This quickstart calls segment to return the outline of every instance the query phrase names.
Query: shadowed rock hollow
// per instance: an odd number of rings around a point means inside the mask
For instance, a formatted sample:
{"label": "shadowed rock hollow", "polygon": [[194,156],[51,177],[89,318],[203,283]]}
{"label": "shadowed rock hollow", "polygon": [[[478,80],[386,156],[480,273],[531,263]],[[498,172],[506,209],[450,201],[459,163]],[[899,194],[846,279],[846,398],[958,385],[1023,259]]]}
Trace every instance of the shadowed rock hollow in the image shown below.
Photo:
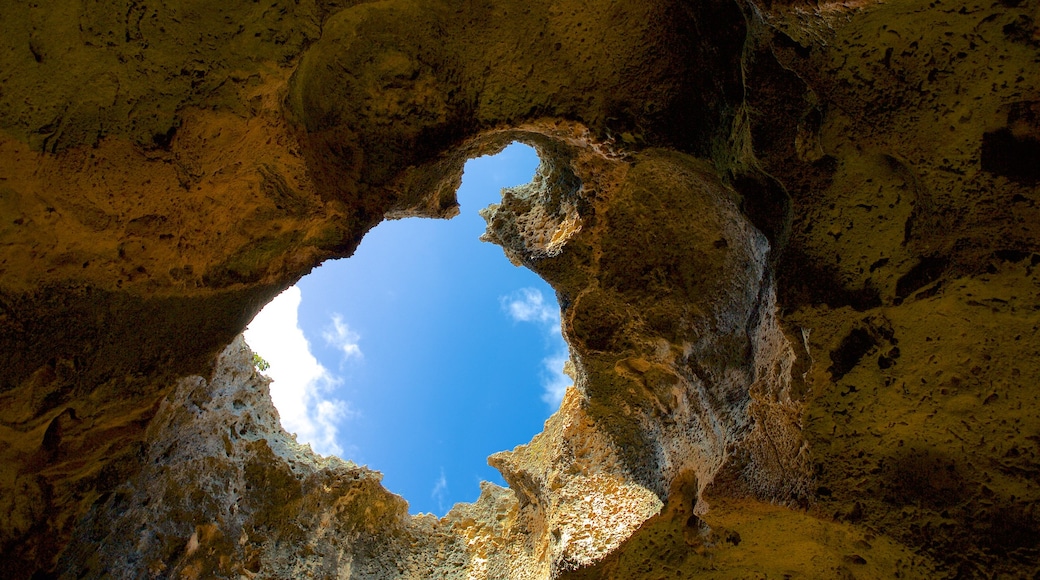
{"label": "shadowed rock hollow", "polygon": [[[992,3],[612,2],[62,2],[4,4],[0,66],[0,575],[6,578],[95,577],[588,578],[1031,578],[1040,573],[1040,421],[1037,417],[1040,189],[1040,5],[1034,0]],[[445,517],[408,516],[405,501],[381,488],[379,474],[338,459],[317,457],[281,430],[263,378],[238,334],[264,303],[325,259],[350,256],[365,232],[386,217],[452,217],[464,162],[518,140],[534,145],[543,161],[533,183],[504,191],[501,203],[486,210],[487,238],[556,289],[575,382],[561,408],[530,443],[490,457],[510,487],[485,484],[477,503],[457,506]]]}

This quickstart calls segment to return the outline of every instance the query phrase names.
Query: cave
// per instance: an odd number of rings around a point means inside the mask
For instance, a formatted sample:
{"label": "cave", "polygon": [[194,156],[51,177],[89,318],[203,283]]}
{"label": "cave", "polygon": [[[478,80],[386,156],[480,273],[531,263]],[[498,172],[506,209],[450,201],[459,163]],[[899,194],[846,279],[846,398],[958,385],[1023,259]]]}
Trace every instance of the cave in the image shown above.
{"label": "cave", "polygon": [[[6,2],[0,68],[0,574],[6,578],[739,578],[1030,578],[1040,573],[1040,423],[1035,410],[1040,297],[1036,163],[1040,47],[1036,0],[969,4],[731,0],[622,2],[249,1],[94,3],[66,0],[45,4]],[[314,454],[283,431],[241,332],[263,305],[324,261],[351,256],[365,234],[385,218],[451,218],[465,160],[499,151],[514,140],[534,146],[543,162],[534,180],[488,210],[486,239],[548,282],[558,296],[575,385],[533,441],[489,458],[508,486],[485,484],[476,503],[458,505],[445,516],[412,515],[371,469]]]}
{"label": "cave", "polygon": [[468,160],[457,195],[460,212],[449,220],[413,218],[383,221],[367,234],[349,259],[326,261],[262,309],[243,333],[248,346],[264,361],[257,368],[271,379],[270,392],[283,428],[321,455],[334,455],[381,472],[383,486],[407,500],[409,514],[432,513],[442,517],[455,503],[476,501],[482,480],[505,485],[500,474],[486,463],[489,455],[531,441],[574,381],[565,372],[569,352],[560,332],[559,305],[552,290],[530,270],[510,264],[499,247],[479,240],[487,225],[478,210],[501,201],[501,190],[529,183],[539,163],[534,149],[515,142],[496,156]]}

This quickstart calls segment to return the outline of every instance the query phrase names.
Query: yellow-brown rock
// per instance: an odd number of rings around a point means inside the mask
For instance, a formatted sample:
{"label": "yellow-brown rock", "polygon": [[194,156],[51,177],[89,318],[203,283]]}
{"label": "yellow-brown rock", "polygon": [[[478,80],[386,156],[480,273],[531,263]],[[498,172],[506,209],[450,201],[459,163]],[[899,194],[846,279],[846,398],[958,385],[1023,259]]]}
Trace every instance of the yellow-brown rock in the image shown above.
{"label": "yellow-brown rock", "polygon": [[[1040,4],[1035,0],[964,2],[543,1],[149,1],[24,3],[3,1],[0,57],[0,578],[67,578],[1031,578],[1040,575],[1040,399],[1035,383],[1040,373]],[[266,387],[238,333],[266,301],[325,259],[350,256],[365,232],[386,217],[452,217],[463,162],[517,140],[530,143],[543,158],[537,177],[485,211],[489,239],[556,289],[576,384],[531,443],[490,457],[510,486],[485,485],[477,503],[457,506],[444,518],[408,516],[405,501],[381,488],[379,474],[336,458],[319,458],[281,430]]]}

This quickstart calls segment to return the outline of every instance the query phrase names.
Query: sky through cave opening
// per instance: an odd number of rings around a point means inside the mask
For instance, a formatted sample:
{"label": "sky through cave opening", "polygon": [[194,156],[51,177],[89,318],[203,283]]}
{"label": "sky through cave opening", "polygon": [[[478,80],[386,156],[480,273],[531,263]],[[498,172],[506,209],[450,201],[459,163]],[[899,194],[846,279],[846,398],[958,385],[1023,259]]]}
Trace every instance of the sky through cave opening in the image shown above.
{"label": "sky through cave opening", "polygon": [[501,188],[529,183],[539,162],[536,152],[527,145],[513,143],[498,154],[468,161],[458,195],[462,213],[451,220],[415,219],[385,221],[366,235],[352,258],[327,262],[272,301],[252,322],[244,335],[252,348],[270,362],[271,393],[285,429],[320,453],[337,455],[384,473],[384,486],[408,500],[410,512],[442,515],[456,503],[476,501],[481,480],[506,485],[498,472],[485,463],[488,455],[528,442],[557,408],[570,379],[561,371],[569,353],[560,333],[559,307],[552,289],[529,269],[512,266],[498,246],[477,240],[486,227],[477,210],[499,201]]}

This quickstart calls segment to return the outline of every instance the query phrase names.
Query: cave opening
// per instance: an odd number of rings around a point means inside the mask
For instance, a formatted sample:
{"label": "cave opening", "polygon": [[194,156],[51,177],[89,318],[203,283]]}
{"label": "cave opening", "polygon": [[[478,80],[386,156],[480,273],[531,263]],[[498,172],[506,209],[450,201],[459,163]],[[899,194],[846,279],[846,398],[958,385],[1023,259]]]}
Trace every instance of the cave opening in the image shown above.
{"label": "cave opening", "polygon": [[335,455],[382,472],[384,487],[408,500],[411,513],[444,513],[456,503],[477,500],[480,480],[506,485],[498,472],[486,464],[488,455],[530,441],[557,407],[571,379],[561,372],[569,353],[560,333],[559,307],[552,289],[530,269],[512,266],[497,246],[477,241],[486,226],[477,210],[499,201],[499,189],[530,183],[540,160],[532,147],[515,142],[497,154],[469,160],[457,195],[461,214],[449,220],[417,219],[386,220],[367,234],[352,258],[327,262],[274,299],[251,323],[245,335],[252,349],[270,363],[271,394],[284,428],[323,455]]}

